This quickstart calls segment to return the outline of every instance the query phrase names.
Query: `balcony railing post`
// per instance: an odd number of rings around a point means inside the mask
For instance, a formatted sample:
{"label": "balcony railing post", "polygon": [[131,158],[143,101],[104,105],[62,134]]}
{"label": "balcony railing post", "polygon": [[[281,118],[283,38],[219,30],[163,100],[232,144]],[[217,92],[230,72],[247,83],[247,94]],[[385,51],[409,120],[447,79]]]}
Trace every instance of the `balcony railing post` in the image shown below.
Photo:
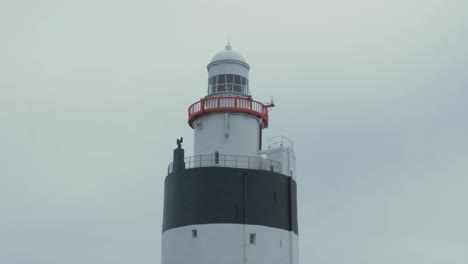
{"label": "balcony railing post", "polygon": [[200,105],[201,110],[200,108],[201,112],[204,112],[205,108],[205,102],[204,104],[205,100],[202,98],[200,101],[201,107]]}

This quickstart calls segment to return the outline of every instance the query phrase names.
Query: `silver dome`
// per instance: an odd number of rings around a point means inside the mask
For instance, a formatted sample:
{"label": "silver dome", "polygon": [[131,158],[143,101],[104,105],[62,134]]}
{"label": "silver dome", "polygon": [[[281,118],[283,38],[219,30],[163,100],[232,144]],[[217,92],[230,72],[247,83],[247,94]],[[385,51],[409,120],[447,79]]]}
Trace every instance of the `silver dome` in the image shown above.
{"label": "silver dome", "polygon": [[214,65],[216,64],[225,63],[238,63],[250,69],[249,65],[243,56],[238,52],[234,50],[232,50],[232,48],[229,43],[225,48],[226,49],[219,52],[214,56],[210,62],[207,67],[209,68]]}

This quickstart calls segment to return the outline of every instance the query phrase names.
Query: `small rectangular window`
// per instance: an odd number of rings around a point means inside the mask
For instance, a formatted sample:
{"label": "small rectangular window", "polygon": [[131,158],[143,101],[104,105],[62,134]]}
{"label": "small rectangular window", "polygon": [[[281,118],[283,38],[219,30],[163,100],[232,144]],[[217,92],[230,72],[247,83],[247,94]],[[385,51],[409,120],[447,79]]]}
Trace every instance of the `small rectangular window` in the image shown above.
{"label": "small rectangular window", "polygon": [[192,229],[192,238],[196,238],[197,236],[197,230],[196,229]]}
{"label": "small rectangular window", "polygon": [[247,94],[248,92],[247,88],[248,87],[244,86],[242,88],[242,93]]}
{"label": "small rectangular window", "polygon": [[237,75],[235,75],[234,78],[234,83],[238,85],[242,84],[241,83],[241,76]]}
{"label": "small rectangular window", "polygon": [[231,83],[230,84],[234,83],[234,75],[230,74],[225,75],[227,76],[227,83]]}
{"label": "small rectangular window", "polygon": [[218,77],[218,82],[219,84],[223,84],[226,83],[226,79],[224,74],[220,75]]}
{"label": "small rectangular window", "polygon": [[241,86],[239,85],[234,85],[234,91],[237,92],[241,92]]}
{"label": "small rectangular window", "polygon": [[241,77],[243,87],[244,86],[246,85],[246,78],[245,77]]}
{"label": "small rectangular window", "polygon": [[250,236],[250,244],[255,244],[256,242],[256,234],[255,233],[251,233]]}
{"label": "small rectangular window", "polygon": [[219,153],[220,152],[216,151],[214,156],[214,160],[216,165],[219,164]]}
{"label": "small rectangular window", "polygon": [[222,84],[217,86],[218,87],[217,90],[218,92],[222,92],[226,91],[226,85],[225,84]]}

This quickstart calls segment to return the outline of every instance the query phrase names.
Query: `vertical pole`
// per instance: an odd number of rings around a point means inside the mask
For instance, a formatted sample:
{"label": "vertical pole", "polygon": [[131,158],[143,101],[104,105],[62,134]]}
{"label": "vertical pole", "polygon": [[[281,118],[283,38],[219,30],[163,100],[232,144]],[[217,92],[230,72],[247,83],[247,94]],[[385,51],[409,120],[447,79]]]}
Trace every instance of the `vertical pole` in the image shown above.
{"label": "vertical pole", "polygon": [[260,122],[259,129],[259,151],[262,150],[263,138],[262,132],[263,126],[262,128],[263,124],[263,121],[261,124]]}
{"label": "vertical pole", "polygon": [[293,232],[294,234],[294,228],[292,213],[293,213],[292,206],[293,205],[292,200],[292,193],[293,195],[292,188],[292,180],[291,176],[288,180],[288,189],[289,196],[288,200],[289,206],[288,205],[289,209],[288,215],[289,213],[290,230],[289,234],[290,246],[290,263],[293,264],[294,262],[294,244],[293,246],[294,237]]}
{"label": "vertical pole", "polygon": [[246,231],[247,214],[247,173],[244,172],[243,175],[243,250],[244,260],[244,264],[247,263],[246,246],[247,248],[247,229]]}

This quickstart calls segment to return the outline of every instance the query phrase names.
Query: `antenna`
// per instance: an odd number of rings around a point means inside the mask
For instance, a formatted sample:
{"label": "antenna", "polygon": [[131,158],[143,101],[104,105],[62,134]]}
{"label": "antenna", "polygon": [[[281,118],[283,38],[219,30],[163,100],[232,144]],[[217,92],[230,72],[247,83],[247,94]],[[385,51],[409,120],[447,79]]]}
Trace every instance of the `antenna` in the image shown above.
{"label": "antenna", "polygon": [[227,45],[226,45],[225,49],[227,50],[231,50],[232,48],[230,44],[230,37],[228,37]]}
{"label": "antenna", "polygon": [[275,104],[273,98],[273,97],[272,95],[270,103],[264,103],[268,110],[269,112],[274,106],[275,108]]}

